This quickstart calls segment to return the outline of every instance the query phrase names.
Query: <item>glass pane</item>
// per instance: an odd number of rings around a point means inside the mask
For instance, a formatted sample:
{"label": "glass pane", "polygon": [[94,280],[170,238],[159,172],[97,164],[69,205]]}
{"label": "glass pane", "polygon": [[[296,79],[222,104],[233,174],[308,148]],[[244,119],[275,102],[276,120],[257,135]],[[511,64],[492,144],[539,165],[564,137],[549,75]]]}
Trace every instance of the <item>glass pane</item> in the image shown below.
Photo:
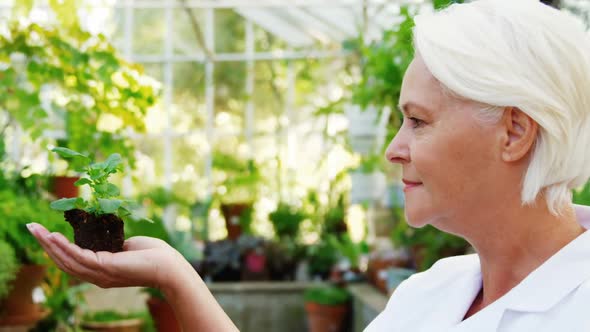
{"label": "glass pane", "polygon": [[220,134],[226,134],[231,133],[236,134],[241,133],[244,127],[244,122],[245,104],[246,98],[245,94],[246,66],[245,62],[220,62],[215,64],[214,76],[215,84],[215,121],[216,131]]}
{"label": "glass pane", "polygon": [[206,185],[207,181],[204,177],[206,152],[207,152],[207,141],[204,133],[196,133],[189,135],[173,139],[172,143],[173,149],[173,166],[172,181],[175,193],[181,197],[183,197],[190,201],[195,201],[197,197],[201,198],[205,197],[207,188]]}
{"label": "glass pane", "polygon": [[268,52],[278,50],[283,50],[287,49],[287,44],[282,40],[258,26],[258,25],[254,24],[254,32],[255,52]]}
{"label": "glass pane", "polygon": [[140,136],[134,139],[137,149],[137,158],[135,167],[132,172],[136,185],[137,192],[142,192],[143,188],[147,188],[164,184],[164,139],[160,136]]}
{"label": "glass pane", "polygon": [[[167,123],[167,115],[163,103],[163,101],[160,97],[159,103],[153,107],[149,109],[145,117],[146,131],[148,133],[154,134],[161,133],[166,129]],[[163,65],[160,63],[145,63],[143,65],[145,74],[149,75],[151,77],[161,83],[163,79]]]}
{"label": "glass pane", "polygon": [[201,45],[199,42],[199,33],[203,37],[202,41],[204,44],[205,23],[204,10],[192,8],[188,10],[183,8],[184,9],[174,9],[173,38],[173,50],[174,54],[190,55],[203,54]]}
{"label": "glass pane", "polygon": [[234,11],[230,9],[219,9],[215,11],[215,51],[218,53],[230,53],[245,52],[245,25],[243,17],[238,14]]}
{"label": "glass pane", "polygon": [[111,18],[106,29],[106,34],[115,47],[121,52],[125,52],[125,24],[131,24],[126,21],[126,17],[125,13],[126,9],[122,8],[116,8],[112,10]]}
{"label": "glass pane", "polygon": [[257,61],[254,67],[255,79],[254,90],[252,98],[255,111],[255,129],[257,133],[275,133],[279,128],[279,122],[284,113],[286,83],[286,68],[280,61]]}
{"label": "glass pane", "polygon": [[173,107],[170,109],[172,125],[174,131],[182,133],[199,128],[205,128],[206,124],[205,78],[205,67],[203,63],[189,62],[173,64],[174,77],[173,100]]}
{"label": "glass pane", "polygon": [[134,13],[133,46],[133,53],[145,55],[163,54],[164,47],[165,21],[162,9],[156,9],[150,8],[148,9],[135,9]]}
{"label": "glass pane", "polygon": [[156,80],[161,83],[163,82],[163,67],[162,63],[144,63],[142,65],[144,69],[145,74],[149,75],[152,78]]}

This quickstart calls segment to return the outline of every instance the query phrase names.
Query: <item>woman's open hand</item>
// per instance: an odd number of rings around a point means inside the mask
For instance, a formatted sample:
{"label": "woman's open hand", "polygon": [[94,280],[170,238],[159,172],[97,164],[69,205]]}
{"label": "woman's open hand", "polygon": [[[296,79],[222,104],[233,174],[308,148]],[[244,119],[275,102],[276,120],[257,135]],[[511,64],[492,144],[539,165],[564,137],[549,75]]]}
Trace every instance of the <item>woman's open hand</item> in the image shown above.
{"label": "woman's open hand", "polygon": [[39,224],[33,223],[28,225],[30,232],[34,235],[45,250],[58,267],[68,273],[81,279],[92,283],[104,288],[134,286],[142,286],[162,288],[167,284],[167,278],[174,272],[174,266],[183,266],[178,262],[183,259],[179,253],[162,240],[141,236],[129,238],[124,244],[123,251],[118,253],[102,252],[94,252],[90,250],[81,248],[71,243],[61,233],[51,233]]}

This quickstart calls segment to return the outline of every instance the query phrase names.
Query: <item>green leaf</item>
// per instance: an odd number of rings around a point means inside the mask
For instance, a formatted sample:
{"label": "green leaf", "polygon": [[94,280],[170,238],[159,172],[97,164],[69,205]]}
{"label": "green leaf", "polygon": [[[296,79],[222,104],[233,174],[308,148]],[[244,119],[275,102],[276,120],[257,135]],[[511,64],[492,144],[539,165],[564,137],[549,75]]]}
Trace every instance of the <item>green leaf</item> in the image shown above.
{"label": "green leaf", "polygon": [[131,213],[128,209],[123,206],[120,206],[118,210],[118,214],[120,217],[124,217],[132,215],[131,214]]}
{"label": "green leaf", "polygon": [[108,184],[104,184],[98,184],[94,186],[93,186],[96,193],[100,195],[107,195],[108,193]]}
{"label": "green leaf", "polygon": [[106,193],[110,196],[119,196],[120,192],[119,188],[115,185],[110,183],[107,184]]}
{"label": "green leaf", "polygon": [[113,213],[118,210],[122,203],[122,201],[121,200],[113,199],[98,199],[101,210],[103,213],[108,214]]}
{"label": "green leaf", "polygon": [[76,186],[80,186],[88,184],[90,184],[93,182],[90,179],[86,178],[81,178],[75,182],[74,185]]}
{"label": "green leaf", "polygon": [[76,157],[82,157],[88,159],[88,157],[87,156],[80,153],[67,148],[61,147],[56,147],[51,150],[51,151],[56,153],[62,157],[63,158],[67,158],[65,159]]}
{"label": "green leaf", "polygon": [[54,201],[50,203],[50,207],[55,210],[62,211],[66,211],[71,210],[77,208],[76,204],[79,198],[63,198],[56,201]]}
{"label": "green leaf", "polygon": [[112,172],[116,170],[118,165],[122,163],[122,159],[120,154],[116,153],[111,155],[110,155],[104,163],[106,166],[105,168],[106,172]]}

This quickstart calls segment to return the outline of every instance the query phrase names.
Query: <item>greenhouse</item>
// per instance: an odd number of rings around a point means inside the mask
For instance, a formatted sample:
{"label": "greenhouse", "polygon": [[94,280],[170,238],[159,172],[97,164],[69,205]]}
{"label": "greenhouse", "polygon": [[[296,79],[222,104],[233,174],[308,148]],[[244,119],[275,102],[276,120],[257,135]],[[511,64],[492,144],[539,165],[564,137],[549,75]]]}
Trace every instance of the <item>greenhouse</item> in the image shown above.
{"label": "greenhouse", "polygon": [[[224,312],[239,331],[361,332],[382,312],[399,284],[445,257],[477,253],[471,242],[432,226],[409,224],[405,193],[422,184],[408,178],[404,157],[389,155],[393,140],[410,118],[400,100],[405,73],[415,57],[413,34],[414,17],[472,1],[451,0],[0,0],[0,216],[0,331],[193,331],[185,321],[185,309],[160,282],[190,268],[191,281],[184,280],[187,293],[206,286],[213,300],[193,309],[195,316]],[[59,255],[74,256],[70,249],[106,264],[116,256],[126,268],[151,265],[158,276],[141,275],[119,282],[108,276],[115,271],[75,273],[78,263],[60,261]],[[585,0],[542,1],[546,8],[567,13],[590,28],[590,2]],[[580,185],[571,191],[575,204],[590,205],[590,185]],[[45,243],[31,227],[32,221],[53,233]],[[452,173],[441,158],[439,171]],[[67,240],[77,246],[59,247]]]}

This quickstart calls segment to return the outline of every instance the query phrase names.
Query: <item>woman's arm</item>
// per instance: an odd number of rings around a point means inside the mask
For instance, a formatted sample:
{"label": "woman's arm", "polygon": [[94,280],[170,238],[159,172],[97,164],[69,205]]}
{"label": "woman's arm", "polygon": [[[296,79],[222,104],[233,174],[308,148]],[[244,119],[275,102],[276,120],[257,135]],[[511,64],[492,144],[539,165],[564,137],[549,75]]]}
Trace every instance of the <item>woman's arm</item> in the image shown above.
{"label": "woman's arm", "polygon": [[88,281],[104,288],[136,286],[153,287],[161,289],[174,310],[184,331],[239,331],[219,305],[203,281],[193,268],[177,251],[161,240],[147,237],[134,237],[127,240],[124,245],[124,251],[119,253],[101,252],[96,253],[79,247],[71,243],[62,235],[58,233],[49,233],[43,226],[36,224],[28,224],[29,229],[52,259],[62,270],[83,280]]}
{"label": "woman's arm", "polygon": [[182,273],[170,275],[170,280],[163,283],[165,285],[162,289],[169,303],[171,304],[184,331],[218,331],[222,332],[227,331],[239,331],[220,306],[211,293],[204,282],[189,263],[182,258]]}

